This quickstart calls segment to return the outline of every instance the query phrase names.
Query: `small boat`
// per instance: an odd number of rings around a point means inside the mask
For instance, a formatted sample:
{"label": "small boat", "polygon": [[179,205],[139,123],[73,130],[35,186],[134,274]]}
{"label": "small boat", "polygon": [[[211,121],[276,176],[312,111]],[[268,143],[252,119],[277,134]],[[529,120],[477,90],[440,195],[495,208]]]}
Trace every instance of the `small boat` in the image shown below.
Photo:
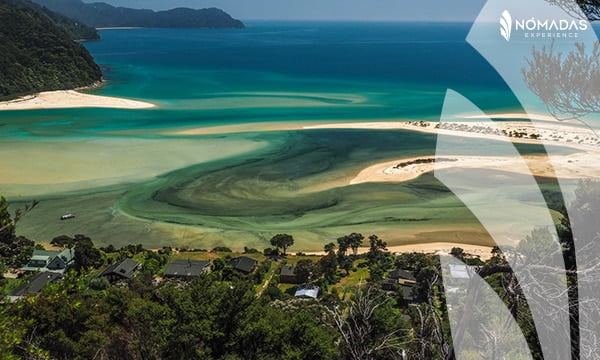
{"label": "small boat", "polygon": [[62,215],[60,218],[60,220],[65,220],[72,219],[76,217],[74,214],[70,213],[68,214]]}

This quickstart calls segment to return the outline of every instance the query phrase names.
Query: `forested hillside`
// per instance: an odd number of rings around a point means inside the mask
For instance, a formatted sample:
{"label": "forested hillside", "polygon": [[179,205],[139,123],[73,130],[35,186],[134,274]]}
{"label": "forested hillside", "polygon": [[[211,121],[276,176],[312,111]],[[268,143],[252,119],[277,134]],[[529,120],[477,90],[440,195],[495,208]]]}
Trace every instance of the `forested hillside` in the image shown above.
{"label": "forested hillside", "polygon": [[37,3],[63,15],[94,27],[146,27],[169,28],[243,28],[244,24],[240,21],[233,18],[222,10],[214,8],[196,10],[187,8],[178,8],[165,11],[158,11],[117,7],[101,2],[88,4],[78,0],[33,0]]}
{"label": "forested hillside", "polygon": [[34,10],[20,6],[16,6],[13,0],[0,0],[0,99],[8,99],[35,92],[76,88],[90,85],[102,79],[102,74],[92,57],[83,46],[72,40],[71,36],[65,30],[60,28],[47,16]]}
{"label": "forested hillside", "polygon": [[52,11],[43,6],[37,4],[29,0],[6,0],[8,4],[12,5],[19,8],[27,8],[46,16],[59,27],[68,32],[73,40],[99,40],[100,38],[95,28],[85,25],[84,24]]}

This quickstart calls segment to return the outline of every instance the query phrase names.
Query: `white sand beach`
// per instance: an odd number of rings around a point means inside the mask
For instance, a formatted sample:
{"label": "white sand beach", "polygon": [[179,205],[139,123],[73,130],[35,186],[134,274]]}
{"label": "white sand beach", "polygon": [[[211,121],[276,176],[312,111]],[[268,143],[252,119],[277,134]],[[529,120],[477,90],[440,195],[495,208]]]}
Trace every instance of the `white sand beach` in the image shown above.
{"label": "white sand beach", "polygon": [[[532,175],[542,177],[555,177],[555,172],[559,172],[564,179],[585,179],[600,178],[600,168],[596,164],[600,157],[600,153],[593,154],[584,152],[562,156],[552,156],[552,166],[545,156],[525,156],[518,158],[483,156],[448,156],[438,159],[434,162],[435,157],[414,157],[376,164],[364,169],[354,178],[349,183],[353,185],[368,182],[402,182],[412,180],[426,173],[433,172],[435,168],[439,169],[456,168],[470,168],[485,169],[525,174],[528,169]],[[522,160],[527,164],[528,168],[520,166]]]}
{"label": "white sand beach", "polygon": [[[578,124],[561,122],[534,123],[513,121],[507,122],[494,122],[495,127],[490,127],[486,122],[451,122],[443,123],[423,121],[398,121],[396,122],[371,122],[339,123],[305,126],[304,129],[361,129],[384,130],[406,130],[453,136],[489,139],[499,141],[509,141],[518,143],[545,144],[563,145],[587,150],[591,148],[577,145],[585,145],[600,146],[600,138],[590,129]],[[497,117],[502,117],[502,114],[496,114]]]}
{"label": "white sand beach", "polygon": [[[494,128],[483,122],[462,122],[442,123],[419,121],[408,121],[406,122],[384,122],[329,124],[303,127],[307,129],[331,129],[331,128],[388,130],[393,129],[400,129],[455,136],[534,144],[557,145],[572,148],[579,151],[573,154],[552,157],[552,166],[546,156],[523,156],[519,158],[513,158],[497,156],[447,156],[437,159],[437,168],[476,168],[523,173],[528,170],[535,176],[555,177],[555,172],[560,173],[562,178],[571,179],[600,178],[600,168],[596,165],[600,155],[600,140],[591,129],[578,125],[560,122],[537,124],[523,122],[496,122]],[[351,180],[349,184],[358,184],[368,182],[401,182],[414,179],[425,173],[432,172],[435,166],[434,157],[420,157],[404,158],[387,162],[375,164],[364,169]],[[496,114],[495,117],[510,118],[524,117],[522,114]],[[518,166],[524,160],[530,169]]]}
{"label": "white sand beach", "polygon": [[37,94],[25,96],[14,100],[0,102],[0,111],[5,110],[23,110],[46,109],[75,108],[107,108],[130,109],[147,109],[156,107],[156,105],[146,102],[128,99],[87,94],[72,90],[63,90],[59,91],[42,92]]}
{"label": "white sand beach", "polygon": [[[491,258],[491,253],[492,247],[475,245],[444,242],[432,242],[434,243],[412,244],[389,246],[387,248],[389,252],[396,254],[417,252],[415,253],[433,254],[442,255],[450,253],[452,248],[457,247],[462,248],[467,254],[477,256],[484,260]],[[360,247],[357,252],[359,254],[363,254],[369,251],[369,247]],[[308,252],[307,255],[325,255],[325,252]]]}

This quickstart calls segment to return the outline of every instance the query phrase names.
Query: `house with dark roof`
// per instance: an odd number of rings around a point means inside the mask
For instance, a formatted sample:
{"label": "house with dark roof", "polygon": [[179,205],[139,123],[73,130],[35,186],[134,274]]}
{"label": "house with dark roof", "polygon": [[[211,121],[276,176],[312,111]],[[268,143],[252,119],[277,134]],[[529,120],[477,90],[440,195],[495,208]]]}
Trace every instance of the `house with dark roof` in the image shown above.
{"label": "house with dark roof", "polygon": [[396,280],[398,284],[404,285],[405,284],[416,284],[416,279],[413,273],[409,271],[400,269],[390,271],[387,277],[387,278]]}
{"label": "house with dark roof", "polygon": [[27,283],[20,286],[11,293],[8,297],[12,302],[22,297],[30,295],[36,295],[40,293],[45,286],[49,283],[57,281],[62,279],[62,274],[54,272],[42,272],[32,277]]}
{"label": "house with dark roof", "polygon": [[303,286],[298,286],[295,293],[295,297],[302,298],[308,298],[317,299],[320,290],[318,286],[314,285],[301,285]]}
{"label": "house with dark roof", "polygon": [[399,290],[401,291],[402,295],[402,301],[403,305],[405,305],[414,304],[418,302],[415,286],[414,284],[406,284],[401,286]]}
{"label": "house with dark roof", "polygon": [[122,280],[128,280],[133,278],[137,270],[141,267],[140,263],[134,260],[127,258],[116,262],[106,268],[98,277],[105,277],[111,282]]}
{"label": "house with dark roof", "polygon": [[292,265],[285,265],[281,268],[280,275],[280,283],[288,283],[293,284],[298,283],[298,281],[296,271],[296,267]]}
{"label": "house with dark roof", "polygon": [[188,280],[195,277],[198,277],[210,271],[210,261],[186,260],[176,260],[169,264],[165,272],[164,277],[167,278],[175,278],[183,280]]}
{"label": "house with dark roof", "polygon": [[399,284],[397,279],[388,278],[384,278],[382,281],[382,289],[388,291],[396,291]]}
{"label": "house with dark roof", "polygon": [[249,274],[249,273],[253,272],[258,262],[257,261],[253,259],[248,257],[243,256],[241,257],[233,258],[228,261],[227,264],[231,266],[235,269],[242,272]]}
{"label": "house with dark roof", "polygon": [[75,252],[73,248],[68,248],[60,252],[56,251],[34,250],[30,261],[20,270],[28,271],[53,272],[62,274],[73,264],[75,256]]}

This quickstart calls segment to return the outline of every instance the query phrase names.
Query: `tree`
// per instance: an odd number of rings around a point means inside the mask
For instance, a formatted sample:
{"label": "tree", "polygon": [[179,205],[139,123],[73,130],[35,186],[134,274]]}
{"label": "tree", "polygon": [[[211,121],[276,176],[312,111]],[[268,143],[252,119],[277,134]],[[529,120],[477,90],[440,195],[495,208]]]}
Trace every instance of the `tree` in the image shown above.
{"label": "tree", "polygon": [[384,276],[385,270],[382,265],[378,263],[375,263],[370,266],[369,267],[369,282],[375,284],[381,283],[381,280],[382,282]]}
{"label": "tree", "polygon": [[338,247],[338,257],[341,262],[346,255],[347,250],[350,246],[348,236],[342,236],[337,239]]}
{"label": "tree", "polygon": [[330,243],[325,245],[324,247],[324,251],[327,253],[333,252],[334,251],[336,247],[334,243],[332,242]]}
{"label": "tree", "polygon": [[16,224],[23,216],[36,207],[38,203],[35,201],[21,209],[17,209],[12,216],[8,210],[9,204],[4,197],[0,197],[0,262],[12,267],[19,267],[25,264],[29,259],[33,251],[34,242],[24,237],[15,235]]}
{"label": "tree", "polygon": [[57,247],[65,248],[69,248],[73,246],[75,241],[74,240],[74,239],[66,235],[61,235],[56,237],[51,240],[50,244]]}
{"label": "tree", "polygon": [[572,16],[579,19],[582,12],[590,21],[595,21],[600,20],[600,0],[545,0],[549,3],[560,7]]}
{"label": "tree", "polygon": [[84,235],[79,234],[74,236],[75,244],[75,268],[80,271],[90,268],[97,268],[104,264],[104,260],[102,254],[99,249],[96,248],[90,238]]}
{"label": "tree", "polygon": [[305,283],[316,280],[320,277],[321,273],[319,266],[311,260],[307,259],[303,259],[298,262],[295,269],[296,273],[297,280],[302,283]]}
{"label": "tree", "polygon": [[387,250],[387,243],[380,239],[375,235],[369,236],[370,246],[369,252],[367,253],[367,257],[369,261],[369,264],[374,264],[379,262],[386,255],[382,252]]}
{"label": "tree", "polygon": [[346,272],[347,277],[350,273],[350,271],[353,267],[353,261],[349,259],[345,259],[340,265],[340,267],[346,271]]}
{"label": "tree", "polygon": [[451,255],[462,261],[464,261],[466,254],[462,248],[458,247],[453,247],[450,252],[450,256]]}
{"label": "tree", "polygon": [[576,44],[576,50],[563,57],[562,53],[555,53],[553,46],[544,47],[540,50],[533,49],[532,59],[527,59],[528,68],[522,69],[523,78],[529,89],[536,94],[545,105],[550,113],[559,120],[577,119],[592,113],[600,113],[600,43],[596,43],[592,52],[588,56],[584,44]]}
{"label": "tree", "polygon": [[324,257],[319,260],[319,266],[321,270],[325,276],[328,282],[332,283],[336,282],[336,273],[338,264],[338,260],[332,250]]}
{"label": "tree", "polygon": [[337,308],[334,312],[334,321],[342,337],[342,342],[345,358],[355,360],[393,359],[401,359],[405,358],[408,342],[409,330],[399,317],[395,315],[391,306],[391,299],[373,287],[369,287],[365,289],[360,289],[350,302],[346,304],[347,308]]}
{"label": "tree", "polygon": [[356,257],[358,249],[362,244],[364,237],[362,234],[358,233],[351,233],[348,237],[348,242],[349,246],[353,251],[353,253]]}
{"label": "tree", "polygon": [[283,256],[284,255],[286,255],[286,251],[288,247],[289,247],[294,244],[294,239],[291,235],[285,234],[278,234],[274,236],[273,236],[270,241],[271,245],[272,245],[278,248],[282,249]]}

